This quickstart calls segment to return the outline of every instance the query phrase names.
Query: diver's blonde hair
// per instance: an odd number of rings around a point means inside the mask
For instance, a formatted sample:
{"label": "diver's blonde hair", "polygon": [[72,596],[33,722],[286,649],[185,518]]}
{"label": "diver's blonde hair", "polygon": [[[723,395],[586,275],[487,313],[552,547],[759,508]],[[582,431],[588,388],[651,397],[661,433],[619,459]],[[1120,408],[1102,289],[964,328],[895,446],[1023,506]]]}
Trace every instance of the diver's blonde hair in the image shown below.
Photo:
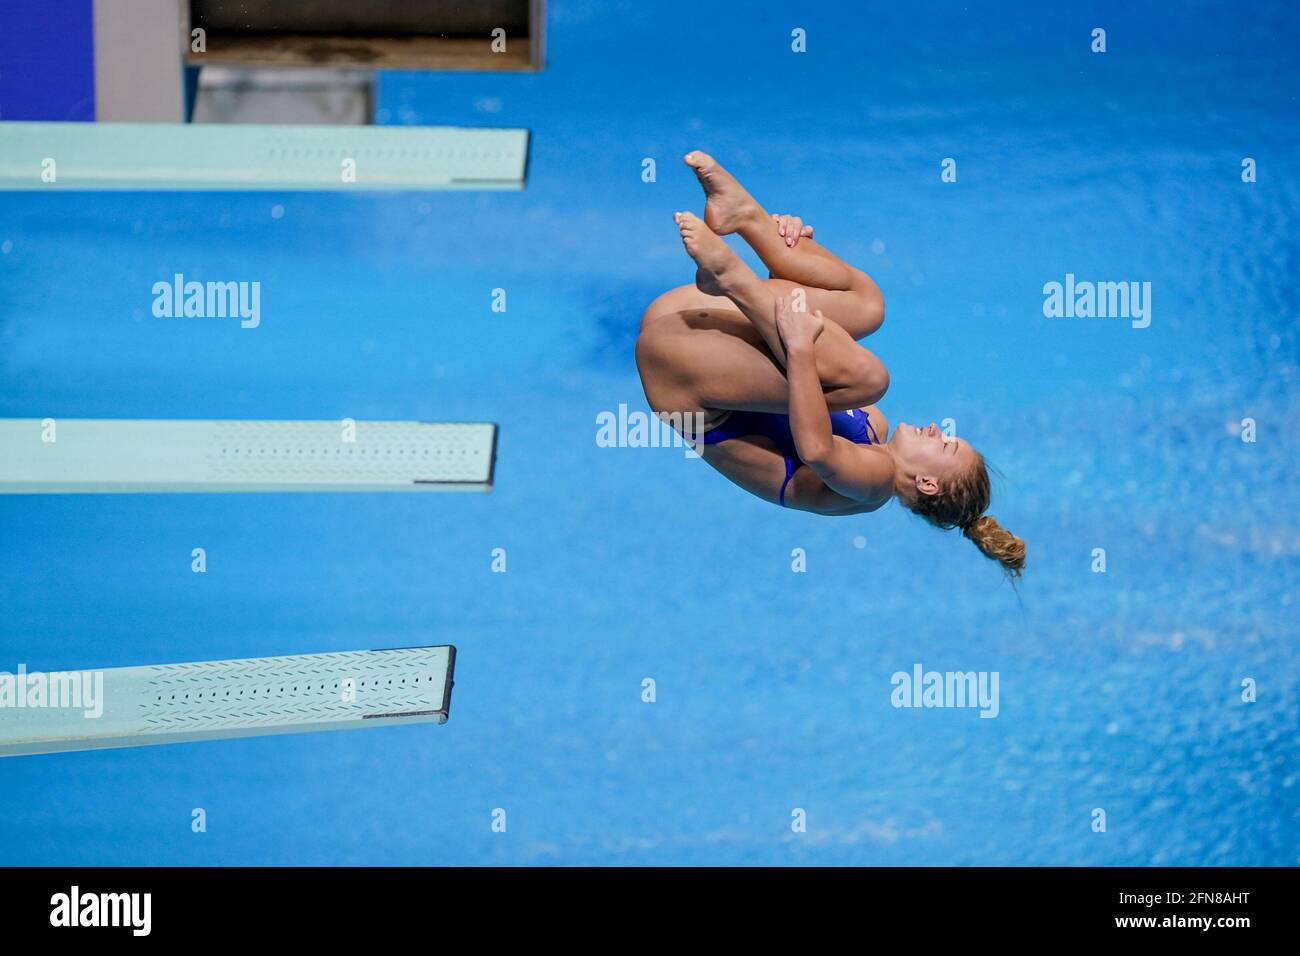
{"label": "diver's blonde hair", "polygon": [[971,540],[987,558],[998,561],[1011,577],[1019,577],[1026,563],[1026,543],[1000,525],[993,516],[985,514],[991,499],[990,480],[984,458],[977,453],[976,463],[965,473],[943,487],[938,493],[931,495],[918,494],[908,506],[911,511],[941,529],[960,528],[964,536]]}

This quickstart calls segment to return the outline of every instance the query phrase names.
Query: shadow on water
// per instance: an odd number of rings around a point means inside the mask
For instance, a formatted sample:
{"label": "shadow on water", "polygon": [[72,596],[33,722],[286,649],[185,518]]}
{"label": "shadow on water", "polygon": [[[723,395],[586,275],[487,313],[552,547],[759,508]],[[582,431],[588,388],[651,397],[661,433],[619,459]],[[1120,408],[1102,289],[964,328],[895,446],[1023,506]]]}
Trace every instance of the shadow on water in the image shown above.
{"label": "shadow on water", "polygon": [[632,368],[634,348],[642,315],[647,305],[664,290],[661,286],[648,282],[625,282],[613,285],[591,285],[582,293],[587,306],[592,335],[590,358],[592,366],[602,371],[626,371]]}

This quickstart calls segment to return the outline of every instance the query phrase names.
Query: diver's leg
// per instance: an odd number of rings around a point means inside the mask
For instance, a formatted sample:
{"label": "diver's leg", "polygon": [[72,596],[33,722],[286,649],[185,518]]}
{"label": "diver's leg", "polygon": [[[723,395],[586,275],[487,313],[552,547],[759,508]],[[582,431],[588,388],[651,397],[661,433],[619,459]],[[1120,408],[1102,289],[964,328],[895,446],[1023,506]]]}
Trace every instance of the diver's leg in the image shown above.
{"label": "diver's leg", "polygon": [[[720,310],[695,308],[648,318],[636,343],[636,360],[647,399],[655,412],[710,415],[720,410],[749,410],[784,414],[788,412],[788,385],[784,373],[750,322],[733,309]],[[872,387],[855,380],[824,385],[828,407],[837,412],[873,404],[879,397]],[[840,331],[851,347],[859,348]]]}
{"label": "diver's leg", "polygon": [[810,238],[800,238],[792,248],[780,234],[779,226],[740,183],[707,154],[695,150],[684,159],[696,174],[706,195],[704,222],[718,235],[739,233],[765,264],[774,278],[788,280],[799,286],[822,291],[812,306],[842,326],[855,339],[864,337],[878,329],[884,317],[884,299],[876,283],[865,273],[848,265]]}
{"label": "diver's leg", "polygon": [[[731,249],[699,219],[690,213],[680,213],[677,219],[684,246],[697,265],[697,286],[704,292],[728,297],[749,320],[781,367],[785,366],[785,351],[775,323],[776,283],[759,279]],[[870,396],[861,404],[872,404],[883,395],[888,385],[888,376],[883,364],[873,353],[855,343],[848,332],[832,322],[818,339],[815,347],[818,371],[825,389],[850,389],[855,395]],[[813,311],[817,308],[809,289],[804,308]]]}

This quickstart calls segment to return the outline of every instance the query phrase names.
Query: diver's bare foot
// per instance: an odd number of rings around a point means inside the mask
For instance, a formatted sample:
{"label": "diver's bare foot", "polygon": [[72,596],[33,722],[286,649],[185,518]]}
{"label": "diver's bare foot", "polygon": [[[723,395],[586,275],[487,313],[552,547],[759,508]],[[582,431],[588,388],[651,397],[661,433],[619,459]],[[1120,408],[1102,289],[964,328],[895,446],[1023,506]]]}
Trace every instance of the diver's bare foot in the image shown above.
{"label": "diver's bare foot", "polygon": [[697,265],[696,284],[701,291],[713,295],[724,295],[746,271],[746,266],[724,241],[693,213],[680,211],[674,215],[685,249]]}
{"label": "diver's bare foot", "polygon": [[727,235],[738,231],[747,221],[764,216],[763,210],[731,174],[724,169],[709,155],[700,151],[693,151],[684,156],[684,161],[695,173],[706,195],[704,222],[716,235]]}

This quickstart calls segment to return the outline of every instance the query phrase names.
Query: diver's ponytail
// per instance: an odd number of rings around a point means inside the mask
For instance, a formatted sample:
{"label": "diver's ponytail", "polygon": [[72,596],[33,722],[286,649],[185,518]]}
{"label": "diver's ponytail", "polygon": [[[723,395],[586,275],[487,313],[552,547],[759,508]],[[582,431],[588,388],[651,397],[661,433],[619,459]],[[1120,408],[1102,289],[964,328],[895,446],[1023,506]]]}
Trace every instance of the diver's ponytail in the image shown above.
{"label": "diver's ponytail", "polygon": [[986,557],[998,561],[1012,578],[1019,577],[1025,565],[1026,546],[1023,540],[1001,526],[992,515],[982,515],[961,526],[963,535],[971,540]]}
{"label": "diver's ponytail", "polygon": [[920,494],[905,502],[910,510],[936,527],[946,530],[960,528],[964,536],[971,540],[986,557],[998,561],[1013,580],[1019,577],[1026,564],[1026,543],[999,525],[996,519],[984,513],[990,504],[991,492],[988,468],[983,458],[977,454],[975,464],[934,494]]}

